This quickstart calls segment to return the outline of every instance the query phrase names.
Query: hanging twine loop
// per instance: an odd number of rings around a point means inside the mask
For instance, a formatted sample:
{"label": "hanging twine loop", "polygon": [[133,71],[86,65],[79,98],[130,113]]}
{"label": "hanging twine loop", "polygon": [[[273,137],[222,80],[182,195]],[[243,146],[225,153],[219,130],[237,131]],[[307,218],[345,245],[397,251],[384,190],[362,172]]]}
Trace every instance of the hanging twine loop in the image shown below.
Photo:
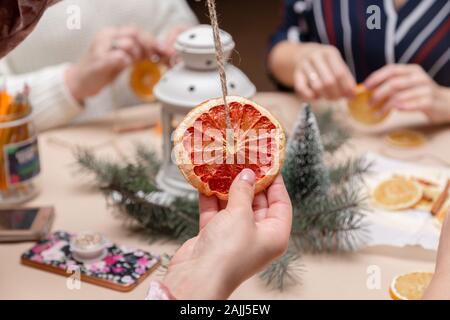
{"label": "hanging twine loop", "polygon": [[[225,68],[225,62],[222,45],[220,38],[220,30],[218,24],[218,20],[216,10],[216,5],[215,0],[207,0],[207,2],[213,33],[216,57],[220,79],[223,99],[225,108],[226,118],[227,132],[230,132],[232,140],[232,134],[230,118],[229,111],[229,106],[226,99],[228,94],[227,86],[227,82]],[[229,137],[229,134],[227,134],[227,142]]]}

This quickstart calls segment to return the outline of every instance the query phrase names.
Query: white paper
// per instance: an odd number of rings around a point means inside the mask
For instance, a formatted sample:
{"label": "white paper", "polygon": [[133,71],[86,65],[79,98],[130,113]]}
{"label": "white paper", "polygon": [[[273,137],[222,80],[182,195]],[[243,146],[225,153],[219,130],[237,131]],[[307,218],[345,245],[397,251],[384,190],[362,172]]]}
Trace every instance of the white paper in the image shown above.
{"label": "white paper", "polygon": [[[437,250],[440,232],[440,225],[436,220],[429,212],[413,209],[398,211],[387,211],[379,208],[371,204],[372,209],[363,220],[364,226],[367,236],[365,246],[386,245],[401,247],[409,245],[419,245],[426,249]],[[365,180],[368,187],[369,192],[381,181],[390,177],[395,174],[419,177],[436,181],[443,186],[450,175],[450,170],[443,170],[392,159],[371,153],[369,153],[364,157],[373,164],[371,172]]]}

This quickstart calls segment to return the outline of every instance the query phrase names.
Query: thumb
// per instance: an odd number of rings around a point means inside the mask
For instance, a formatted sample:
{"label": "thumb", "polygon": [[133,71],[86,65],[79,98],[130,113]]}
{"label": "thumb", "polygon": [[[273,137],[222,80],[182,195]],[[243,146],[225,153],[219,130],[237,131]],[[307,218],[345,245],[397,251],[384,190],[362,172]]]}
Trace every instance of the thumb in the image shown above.
{"label": "thumb", "polygon": [[243,169],[240,173],[235,179],[230,187],[227,208],[229,211],[233,212],[233,210],[251,209],[254,196],[255,184],[256,178],[255,174],[252,170],[248,169]]}

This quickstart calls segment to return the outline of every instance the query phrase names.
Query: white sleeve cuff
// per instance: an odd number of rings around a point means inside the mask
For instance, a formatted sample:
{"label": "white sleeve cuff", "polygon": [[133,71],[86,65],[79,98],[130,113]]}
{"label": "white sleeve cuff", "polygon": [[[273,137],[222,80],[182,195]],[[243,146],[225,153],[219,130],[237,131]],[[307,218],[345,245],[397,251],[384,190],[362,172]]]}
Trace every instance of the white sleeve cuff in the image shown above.
{"label": "white sleeve cuff", "polygon": [[65,81],[65,72],[70,64],[60,64],[62,65],[53,66],[34,73],[29,74],[28,81],[26,80],[30,86],[30,102],[33,109],[34,121],[38,131],[41,131],[67,124],[83,111],[83,106],[78,103],[74,98],[67,87]]}

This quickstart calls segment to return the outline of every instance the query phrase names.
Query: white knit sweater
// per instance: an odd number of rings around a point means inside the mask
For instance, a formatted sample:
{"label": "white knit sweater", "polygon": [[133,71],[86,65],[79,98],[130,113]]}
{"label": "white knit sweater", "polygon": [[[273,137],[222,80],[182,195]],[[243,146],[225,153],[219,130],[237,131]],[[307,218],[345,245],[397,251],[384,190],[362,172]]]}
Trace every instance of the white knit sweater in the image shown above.
{"label": "white knit sweater", "polygon": [[[82,108],[73,98],[65,85],[64,78],[64,73],[69,64],[77,61],[87,50],[95,34],[104,28],[110,26],[122,26],[131,24],[142,28],[161,38],[172,28],[178,25],[191,25],[197,22],[195,17],[184,0],[65,0],[48,9],[32,34],[19,46],[6,57],[0,61],[0,74],[5,75],[8,91],[15,92],[21,89],[26,81],[31,88],[30,100],[35,114],[35,122],[39,130],[43,130],[95,117],[115,108],[133,105],[139,102],[129,88],[128,81],[128,70],[123,72],[115,81],[96,96],[87,100]],[[80,13],[80,29],[77,28],[76,19],[77,12]]]}

